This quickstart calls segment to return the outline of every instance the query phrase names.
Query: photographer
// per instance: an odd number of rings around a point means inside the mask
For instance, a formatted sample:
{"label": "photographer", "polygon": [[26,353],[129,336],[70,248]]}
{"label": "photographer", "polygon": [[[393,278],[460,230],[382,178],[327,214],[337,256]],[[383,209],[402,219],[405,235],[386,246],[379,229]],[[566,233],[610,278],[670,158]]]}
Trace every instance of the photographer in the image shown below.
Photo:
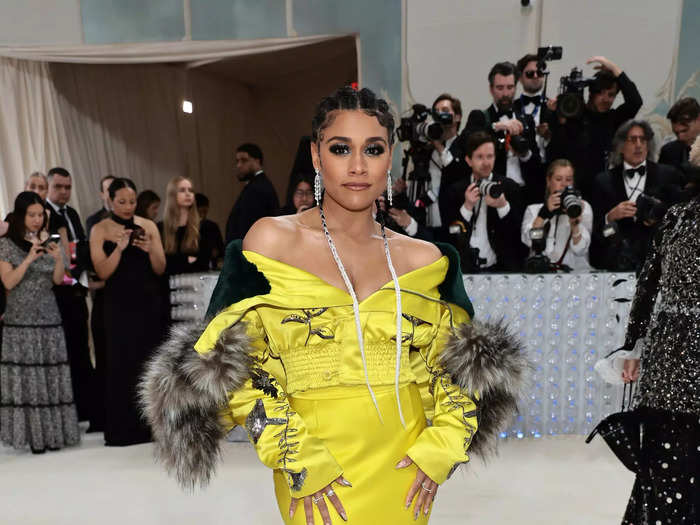
{"label": "photographer", "polygon": [[700,104],[693,98],[687,97],[679,100],[671,107],[667,114],[667,118],[671,121],[673,131],[678,139],[664,145],[661,149],[659,157],[659,163],[673,166],[680,169],[683,164],[688,162],[690,149],[696,138],[700,133]]}
{"label": "photographer", "polygon": [[538,156],[533,159],[532,166],[523,172],[525,180],[526,200],[528,204],[539,203],[545,190],[545,178],[547,163],[547,148],[551,140],[551,132],[550,123],[555,117],[554,112],[548,107],[544,92],[544,84],[545,72],[536,54],[526,54],[517,63],[517,69],[519,73],[519,81],[522,88],[522,94],[514,100],[513,106],[515,114],[531,116],[534,124],[535,133],[527,136],[535,141],[530,144],[530,150],[538,152]]}
{"label": "photographer", "polygon": [[522,214],[522,201],[518,185],[513,181],[500,174],[493,173],[496,154],[495,140],[491,134],[482,131],[472,133],[467,139],[465,160],[472,170],[472,176],[456,183],[450,188],[451,200],[450,210],[451,224],[463,226],[467,238],[466,253],[459,254],[466,260],[462,270],[468,272],[487,271],[515,271],[520,269],[525,247],[519,242],[519,231]]}
{"label": "photographer", "polygon": [[[550,145],[550,158],[567,158],[574,164],[576,176],[576,185],[582,192],[584,198],[591,201],[594,177],[608,166],[608,157],[612,148],[612,139],[616,129],[624,122],[634,117],[642,106],[642,99],[636,87],[619,66],[601,55],[588,59],[587,64],[595,63],[598,70],[589,86],[589,95],[588,102],[576,118],[564,118],[559,115],[552,123],[552,141]],[[613,103],[619,91],[623,94],[624,103],[613,109]]]}
{"label": "photographer", "polygon": [[653,132],[649,124],[642,120],[629,120],[618,129],[613,140],[614,153],[613,157],[614,167],[599,174],[595,179],[593,204],[594,214],[594,235],[591,250],[591,261],[595,267],[615,271],[639,271],[645,258],[653,228],[664,216],[671,193],[678,187],[680,176],[673,168],[650,161],[650,152],[654,150]]}
{"label": "photographer", "polygon": [[531,230],[542,228],[547,232],[543,251],[531,250],[530,255],[545,255],[556,268],[563,267],[577,271],[589,270],[588,251],[590,244],[593,225],[593,212],[591,206],[577,195],[574,185],[574,170],[571,163],[564,159],[557,159],[550,164],[546,174],[545,203],[531,204],[526,208],[521,227],[521,241],[529,247],[533,246]]}
{"label": "photographer", "polygon": [[[447,219],[442,212],[446,204],[447,195],[444,190],[467,173],[468,167],[463,161],[464,151],[456,140],[462,119],[461,101],[447,93],[443,93],[436,98],[431,108],[431,113],[435,122],[441,122],[441,136],[437,139],[429,140],[424,147],[430,148],[425,154],[429,160],[427,168],[429,178],[424,181],[397,179],[392,188],[398,206],[389,211],[409,236],[418,236],[418,225],[425,226],[433,231],[439,230]],[[414,151],[418,149],[413,142],[410,147]],[[426,141],[426,136],[420,138]],[[423,215],[421,207],[425,208]],[[418,169],[414,173],[422,171]]]}
{"label": "photographer", "polygon": [[489,85],[493,102],[486,110],[471,110],[465,128],[461,136],[465,144],[470,134],[479,131],[485,131],[493,136],[496,149],[494,169],[496,173],[503,174],[521,187],[526,186],[526,181],[531,177],[530,173],[539,163],[539,152],[535,146],[535,125],[532,116],[520,114],[514,111],[513,101],[515,96],[517,72],[516,66],[510,62],[501,62],[494,65],[488,75]]}

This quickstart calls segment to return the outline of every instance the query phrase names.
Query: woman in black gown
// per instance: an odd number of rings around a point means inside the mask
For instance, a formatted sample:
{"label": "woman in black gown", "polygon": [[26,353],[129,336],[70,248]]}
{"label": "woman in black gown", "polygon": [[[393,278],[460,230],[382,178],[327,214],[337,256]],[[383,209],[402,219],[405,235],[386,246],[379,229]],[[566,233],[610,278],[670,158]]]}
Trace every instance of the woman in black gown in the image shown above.
{"label": "woman in black gown", "polygon": [[164,313],[165,303],[159,277],[165,271],[165,259],[158,230],[152,221],[134,215],[136,204],[136,189],[131,179],[117,178],[110,184],[109,191],[112,214],[93,227],[90,240],[91,256],[97,275],[106,282],[104,290],[105,301],[104,318],[106,345],[106,389],[105,440],[106,446],[124,446],[150,441],[150,432],[137,409],[135,389],[137,381],[144,364],[164,335]]}

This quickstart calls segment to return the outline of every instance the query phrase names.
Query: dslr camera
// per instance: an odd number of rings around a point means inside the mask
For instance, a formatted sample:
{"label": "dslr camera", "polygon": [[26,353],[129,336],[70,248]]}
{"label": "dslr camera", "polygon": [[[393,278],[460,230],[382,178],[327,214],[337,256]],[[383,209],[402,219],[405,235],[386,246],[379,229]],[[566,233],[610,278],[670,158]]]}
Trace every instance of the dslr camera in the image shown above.
{"label": "dslr camera", "polygon": [[562,192],[560,197],[561,199],[561,208],[556,212],[560,213],[564,213],[571,218],[577,218],[582,214],[583,208],[583,203],[581,193],[572,186],[567,186]]}
{"label": "dslr camera", "polygon": [[664,202],[657,198],[649,195],[645,193],[641,193],[637,198],[636,203],[636,212],[635,217],[637,221],[656,223],[662,220],[668,208],[668,206]]}
{"label": "dslr camera", "polygon": [[559,95],[557,99],[557,116],[569,119],[576,119],[582,116],[585,106],[583,93],[585,88],[595,82],[595,78],[584,78],[581,69],[574,67],[568,76],[561,77],[560,84]]}
{"label": "dslr camera", "polygon": [[486,259],[479,256],[479,249],[470,246],[470,241],[471,233],[463,222],[456,221],[450,225],[448,230],[450,235],[451,241],[459,253],[462,273],[467,274],[479,273],[482,266],[486,263]]}
{"label": "dslr camera", "polygon": [[504,192],[504,188],[502,183],[498,181],[490,181],[486,179],[483,179],[479,182],[478,187],[479,191],[482,196],[486,196],[487,195],[495,199],[499,198]]}
{"label": "dslr camera", "polygon": [[432,141],[441,139],[444,133],[444,127],[453,123],[453,114],[446,112],[440,112],[432,111],[422,104],[414,104],[412,107],[412,113],[407,117],[402,118],[399,126],[396,131],[399,140],[403,142],[406,141],[413,143],[420,142],[426,143]]}

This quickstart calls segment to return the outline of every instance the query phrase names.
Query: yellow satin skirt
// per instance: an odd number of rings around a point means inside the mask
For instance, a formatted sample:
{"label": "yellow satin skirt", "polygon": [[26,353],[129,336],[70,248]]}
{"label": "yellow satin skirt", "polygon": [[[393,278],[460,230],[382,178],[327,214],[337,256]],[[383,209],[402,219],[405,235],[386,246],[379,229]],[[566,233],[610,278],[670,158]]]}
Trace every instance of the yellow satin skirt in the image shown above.
{"label": "yellow satin skirt", "polygon": [[[400,388],[400,397],[406,428],[401,425],[393,386],[379,387],[374,389],[383,420],[382,424],[366,387],[336,387],[307,391],[290,398],[291,407],[302,417],[310,432],[322,440],[343,469],[343,476],[354,485],[350,488],[333,483],[333,488],[346,510],[348,522],[344,522],[326,497],[332,523],[369,524],[427,524],[429,516],[421,515],[417,521],[413,520],[413,507],[405,509],[404,504],[409,488],[414,481],[417,469],[415,464],[400,470],[394,468],[427,425],[419,391],[414,383]],[[300,500],[293,519],[289,519],[290,492],[283,474],[275,469],[273,474],[276,496],[284,524],[306,525],[304,507]],[[314,505],[314,518],[317,525],[324,524],[318,510]]]}

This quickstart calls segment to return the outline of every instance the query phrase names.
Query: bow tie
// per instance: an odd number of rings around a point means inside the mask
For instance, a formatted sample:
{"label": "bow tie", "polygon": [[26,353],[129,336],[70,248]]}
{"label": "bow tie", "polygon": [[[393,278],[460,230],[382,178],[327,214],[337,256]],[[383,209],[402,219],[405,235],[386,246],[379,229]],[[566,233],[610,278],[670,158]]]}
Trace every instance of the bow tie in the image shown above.
{"label": "bow tie", "polygon": [[497,113],[497,119],[499,119],[504,116],[508,117],[509,118],[513,118],[513,111],[511,110],[498,110]]}
{"label": "bow tie", "polygon": [[638,173],[640,176],[644,176],[646,173],[646,165],[642,165],[636,168],[625,169],[625,175],[629,178],[635,177],[633,176]]}
{"label": "bow tie", "polygon": [[533,104],[537,106],[541,105],[542,101],[542,99],[540,95],[530,96],[522,94],[521,97],[523,107],[528,105],[529,104]]}

